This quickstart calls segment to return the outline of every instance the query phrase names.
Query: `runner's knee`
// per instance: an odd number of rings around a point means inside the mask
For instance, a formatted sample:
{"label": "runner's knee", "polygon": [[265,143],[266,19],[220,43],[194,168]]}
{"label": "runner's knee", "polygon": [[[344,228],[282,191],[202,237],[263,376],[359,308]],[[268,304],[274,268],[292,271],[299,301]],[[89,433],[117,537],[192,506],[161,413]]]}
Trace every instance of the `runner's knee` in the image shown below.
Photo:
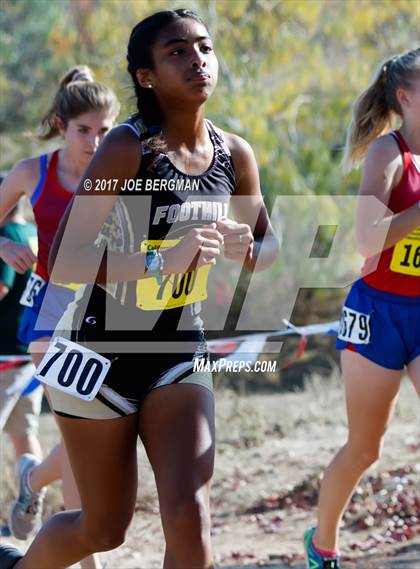
{"label": "runner's knee", "polygon": [[363,441],[355,442],[349,441],[347,446],[350,451],[352,456],[352,460],[355,461],[362,466],[366,468],[370,466],[376,462],[380,457],[382,450],[383,443],[382,438],[376,441]]}
{"label": "runner's knee", "polygon": [[118,521],[111,515],[105,519],[97,519],[93,520],[85,519],[83,523],[83,535],[87,545],[91,552],[108,551],[116,548],[123,544],[125,540],[125,534],[131,520],[131,518],[129,519]]}
{"label": "runner's knee", "polygon": [[112,522],[108,522],[108,524],[99,526],[87,527],[84,533],[84,539],[88,548],[91,553],[111,550],[116,548],[123,544],[125,540],[126,527],[120,527],[114,526]]}
{"label": "runner's knee", "polygon": [[166,517],[171,521],[169,531],[173,532],[177,535],[183,535],[191,545],[204,546],[207,541],[206,533],[209,533],[210,523],[210,516],[209,509],[202,496],[196,494],[191,496],[181,498],[172,505],[166,512]]}

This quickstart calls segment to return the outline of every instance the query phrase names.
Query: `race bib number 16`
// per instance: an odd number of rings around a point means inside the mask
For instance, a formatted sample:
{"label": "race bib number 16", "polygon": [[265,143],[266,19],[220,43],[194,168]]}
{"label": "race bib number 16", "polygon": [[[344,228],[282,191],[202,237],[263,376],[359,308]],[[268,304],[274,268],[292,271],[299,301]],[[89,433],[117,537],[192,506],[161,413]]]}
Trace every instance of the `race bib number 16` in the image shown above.
{"label": "race bib number 16", "polygon": [[38,380],[52,387],[89,402],[94,399],[110,367],[110,360],[78,344],[57,336],[53,341],[36,371],[35,376]]}
{"label": "race bib number 16", "polygon": [[338,334],[338,339],[355,344],[368,344],[370,340],[370,315],[362,313],[350,308],[344,306],[341,314],[339,331]]}
{"label": "race bib number 16", "polygon": [[390,266],[391,270],[394,272],[400,273],[412,276],[416,276],[420,277],[420,225],[419,227],[408,235],[408,236],[397,243],[394,248]]}

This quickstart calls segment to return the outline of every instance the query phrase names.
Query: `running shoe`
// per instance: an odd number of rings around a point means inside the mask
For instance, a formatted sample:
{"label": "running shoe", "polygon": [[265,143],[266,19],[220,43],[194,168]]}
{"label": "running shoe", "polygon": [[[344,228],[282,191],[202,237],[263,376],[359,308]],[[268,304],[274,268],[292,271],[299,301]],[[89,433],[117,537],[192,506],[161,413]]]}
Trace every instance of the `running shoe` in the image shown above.
{"label": "running shoe", "polygon": [[34,467],[40,464],[40,460],[31,454],[24,454],[19,459],[16,466],[17,475],[19,483],[19,496],[11,505],[8,525],[15,538],[22,540],[26,540],[29,535],[40,527],[43,503],[46,491],[44,488],[39,492],[33,492],[30,488],[28,482],[30,473]]}
{"label": "running shoe", "polygon": [[310,569],[340,569],[339,558],[335,556],[333,557],[325,557],[320,554],[315,548],[313,544],[313,535],[315,531],[316,527],[314,527],[307,530],[304,535],[304,546],[306,558],[307,568]]}
{"label": "running shoe", "polygon": [[0,569],[12,569],[16,564],[23,556],[17,548],[12,545],[8,544],[2,544],[0,547]]}

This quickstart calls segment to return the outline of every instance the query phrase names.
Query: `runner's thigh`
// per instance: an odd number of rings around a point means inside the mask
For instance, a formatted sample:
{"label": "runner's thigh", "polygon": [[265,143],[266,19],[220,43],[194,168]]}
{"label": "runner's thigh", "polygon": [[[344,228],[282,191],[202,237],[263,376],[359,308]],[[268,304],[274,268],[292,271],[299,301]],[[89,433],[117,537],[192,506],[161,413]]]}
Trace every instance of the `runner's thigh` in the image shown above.
{"label": "runner's thigh", "polygon": [[170,508],[184,498],[188,498],[200,489],[209,486],[213,472],[215,447],[214,434],[214,395],[204,387],[192,384],[178,384],[161,387],[150,392],[140,409],[139,432],[155,474],[161,506]]}
{"label": "runner's thigh", "polygon": [[127,524],[131,518],[134,510],[137,488],[137,460],[136,453],[137,431],[137,414],[122,418],[100,420],[69,418],[55,414],[66,446],[72,469],[80,494],[84,518],[88,520],[94,519],[100,523],[117,523]]}

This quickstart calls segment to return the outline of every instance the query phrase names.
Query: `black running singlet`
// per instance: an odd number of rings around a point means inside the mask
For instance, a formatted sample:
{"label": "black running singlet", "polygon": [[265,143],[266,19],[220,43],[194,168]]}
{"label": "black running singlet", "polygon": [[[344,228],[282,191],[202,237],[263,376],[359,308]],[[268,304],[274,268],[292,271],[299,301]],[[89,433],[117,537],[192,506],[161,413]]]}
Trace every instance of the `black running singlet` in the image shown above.
{"label": "black running singlet", "polygon": [[[229,199],[235,188],[235,174],[231,156],[222,134],[209,120],[205,122],[214,149],[212,163],[202,175],[187,175],[176,168],[162,149],[160,134],[153,135],[153,131],[147,129],[136,114],[122,124],[133,131],[138,138],[142,156],[140,168],[134,179],[126,182],[115,205],[101,231],[98,242],[105,242],[109,250],[130,253],[156,248],[164,249],[174,246],[190,229],[215,222],[228,214]],[[107,308],[119,306],[116,327],[121,330],[141,330],[171,336],[177,330],[201,330],[203,325],[200,315],[201,304],[206,298],[211,265],[206,265],[185,274],[164,275],[161,283],[154,277],[93,287],[88,307],[96,313],[104,309],[103,302],[108,302]],[[85,294],[89,293],[91,287],[85,287]]]}

